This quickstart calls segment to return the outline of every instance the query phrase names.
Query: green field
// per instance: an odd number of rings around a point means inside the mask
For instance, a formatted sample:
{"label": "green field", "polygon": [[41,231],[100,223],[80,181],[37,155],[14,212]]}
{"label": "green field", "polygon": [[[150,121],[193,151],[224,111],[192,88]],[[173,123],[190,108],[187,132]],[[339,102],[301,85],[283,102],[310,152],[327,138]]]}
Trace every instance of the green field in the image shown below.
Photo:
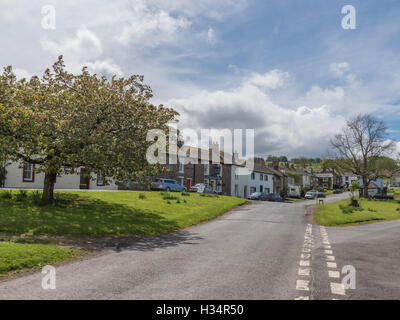
{"label": "green field", "polygon": [[314,219],[318,224],[326,226],[342,226],[358,224],[363,224],[377,222],[400,219],[400,202],[397,200],[392,201],[378,200],[368,200],[360,199],[360,205],[363,211],[355,211],[351,213],[344,213],[339,205],[346,206],[350,203],[348,199],[328,204],[318,207],[315,212]]}
{"label": "green field", "polygon": [[81,254],[81,250],[77,249],[62,248],[62,247],[37,244],[22,244],[10,242],[0,242],[0,277],[10,273],[16,273],[24,269],[31,268],[40,267],[73,258]]}
{"label": "green field", "polygon": [[237,206],[244,204],[246,200],[238,198],[221,196],[193,194],[150,192],[56,192],[57,201],[55,205],[43,207],[34,204],[32,197],[32,192],[28,192],[26,198],[17,200],[18,192],[14,190],[12,200],[5,196],[6,191],[1,191],[0,196],[0,234],[17,235],[42,235],[59,236],[63,235],[74,236],[102,236],[151,235],[167,233],[211,219]]}

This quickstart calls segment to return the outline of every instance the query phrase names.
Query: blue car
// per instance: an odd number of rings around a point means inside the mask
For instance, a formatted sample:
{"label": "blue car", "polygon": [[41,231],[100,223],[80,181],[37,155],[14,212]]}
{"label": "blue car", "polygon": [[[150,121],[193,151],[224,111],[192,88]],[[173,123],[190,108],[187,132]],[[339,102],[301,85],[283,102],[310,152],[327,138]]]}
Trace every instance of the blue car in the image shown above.
{"label": "blue car", "polygon": [[164,191],[171,192],[169,191],[180,192],[186,192],[186,187],[182,186],[180,183],[175,180],[171,179],[165,179],[159,178],[155,180],[155,181],[152,185],[152,189],[155,190]]}

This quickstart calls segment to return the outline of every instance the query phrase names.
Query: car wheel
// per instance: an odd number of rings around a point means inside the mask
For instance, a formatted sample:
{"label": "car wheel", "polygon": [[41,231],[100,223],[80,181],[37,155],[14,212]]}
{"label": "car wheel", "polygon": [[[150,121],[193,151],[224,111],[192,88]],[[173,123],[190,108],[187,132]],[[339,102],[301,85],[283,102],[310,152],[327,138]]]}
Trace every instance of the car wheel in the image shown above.
{"label": "car wheel", "polygon": [[170,192],[171,190],[168,186],[166,189],[166,192]]}

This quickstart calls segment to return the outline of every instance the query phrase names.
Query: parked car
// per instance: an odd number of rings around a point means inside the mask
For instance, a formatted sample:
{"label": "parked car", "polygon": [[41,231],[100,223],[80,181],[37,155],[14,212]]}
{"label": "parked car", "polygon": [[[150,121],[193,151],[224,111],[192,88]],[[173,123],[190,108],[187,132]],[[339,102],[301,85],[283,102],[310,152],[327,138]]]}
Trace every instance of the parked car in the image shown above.
{"label": "parked car", "polygon": [[326,198],[326,197],[325,193],[321,191],[317,191],[316,196],[318,198]]}
{"label": "parked car", "polygon": [[334,189],[333,192],[335,194],[339,194],[343,193],[343,190],[341,189]]}
{"label": "parked car", "polygon": [[253,200],[266,201],[267,199],[267,194],[263,192],[256,192],[252,194],[248,197],[249,200]]}
{"label": "parked car", "polygon": [[314,190],[313,190],[306,192],[305,197],[307,199],[314,199],[316,196],[318,191]]}
{"label": "parked car", "polygon": [[275,193],[269,193],[266,198],[267,201],[279,202],[283,202],[284,201],[282,197],[279,194]]}
{"label": "parked car", "polygon": [[217,193],[211,186],[207,184],[200,183],[191,187],[190,192],[205,193],[209,193],[213,194]]}
{"label": "parked car", "polygon": [[394,194],[392,193],[378,193],[374,195],[373,198],[376,199],[393,200],[394,200]]}
{"label": "parked car", "polygon": [[155,190],[171,192],[170,191],[180,192],[184,192],[186,191],[186,187],[182,186],[180,183],[175,180],[171,179],[165,179],[159,178],[155,180],[155,181],[152,185],[151,189]]}
{"label": "parked car", "polygon": [[301,192],[300,187],[296,186],[293,186],[289,187],[288,193],[288,197],[293,198],[300,198],[301,196]]}

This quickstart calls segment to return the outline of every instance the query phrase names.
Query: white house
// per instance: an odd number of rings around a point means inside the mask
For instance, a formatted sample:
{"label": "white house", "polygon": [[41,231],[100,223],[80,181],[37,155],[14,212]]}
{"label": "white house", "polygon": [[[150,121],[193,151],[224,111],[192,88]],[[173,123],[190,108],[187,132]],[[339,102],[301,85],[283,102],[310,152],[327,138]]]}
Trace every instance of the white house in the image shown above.
{"label": "white house", "polygon": [[[18,163],[15,162],[6,167],[6,174],[4,184],[4,188],[31,189],[42,189],[44,184],[44,173],[34,173],[34,165],[30,164],[24,164],[21,168]],[[78,189],[101,190],[118,190],[118,186],[114,183],[106,185],[100,176],[92,176],[90,180],[84,176],[85,170],[84,168],[80,168],[76,169],[65,169],[68,174],[64,174],[56,178],[55,189]]]}
{"label": "white house", "polygon": [[347,188],[351,186],[353,182],[359,180],[359,177],[356,175],[352,173],[346,173],[341,176],[341,186]]}
{"label": "white house", "polygon": [[252,171],[249,168],[237,165],[232,165],[231,176],[231,195],[237,197],[246,198],[250,195],[255,192],[259,192],[272,193],[274,189],[273,186],[274,181],[272,173],[266,167],[256,166]]}

